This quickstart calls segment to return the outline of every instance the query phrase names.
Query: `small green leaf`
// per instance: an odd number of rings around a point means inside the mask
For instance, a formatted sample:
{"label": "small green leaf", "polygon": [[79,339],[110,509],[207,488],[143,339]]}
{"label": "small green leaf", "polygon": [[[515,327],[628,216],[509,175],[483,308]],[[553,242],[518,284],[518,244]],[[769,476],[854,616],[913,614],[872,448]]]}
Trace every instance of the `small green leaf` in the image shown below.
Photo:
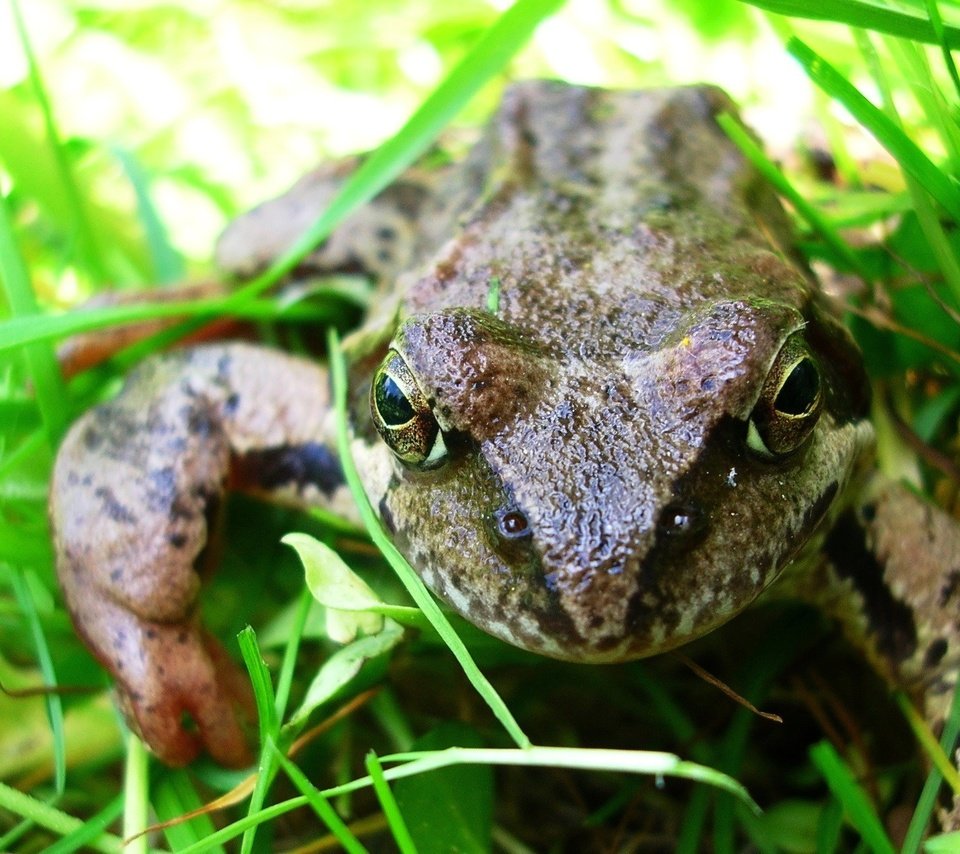
{"label": "small green leaf", "polygon": [[[396,799],[418,851],[424,854],[449,852],[485,852],[491,849],[494,785],[492,767],[479,765],[454,765],[419,775],[398,780],[393,787]],[[446,723],[416,741],[413,750],[440,750],[455,746],[466,747],[482,747],[482,741],[475,731],[461,723]]]}
{"label": "small green leaf", "polygon": [[945,833],[925,840],[923,850],[928,854],[956,854],[960,849],[960,830],[955,832]]}
{"label": "small green leaf", "polygon": [[317,601],[328,607],[351,611],[361,611],[384,603],[365,582],[353,572],[334,550],[314,538],[304,534],[292,533],[283,537],[282,542],[294,548],[304,565],[306,582]]}
{"label": "small green leaf", "polygon": [[348,684],[359,672],[364,663],[386,653],[399,643],[403,636],[403,629],[391,621],[385,621],[383,630],[377,634],[361,638],[334,653],[321,668],[310,686],[300,707],[292,716],[289,726],[296,727],[319,706],[331,699],[337,692]]}
{"label": "small green leaf", "polygon": [[294,548],[304,566],[306,583],[315,599],[328,609],[326,625],[328,637],[339,643],[350,643],[360,633],[371,635],[378,633],[383,627],[383,617],[369,610],[383,603],[367,584],[349,568],[336,552],[317,540],[304,534],[293,533],[284,537],[282,542]]}

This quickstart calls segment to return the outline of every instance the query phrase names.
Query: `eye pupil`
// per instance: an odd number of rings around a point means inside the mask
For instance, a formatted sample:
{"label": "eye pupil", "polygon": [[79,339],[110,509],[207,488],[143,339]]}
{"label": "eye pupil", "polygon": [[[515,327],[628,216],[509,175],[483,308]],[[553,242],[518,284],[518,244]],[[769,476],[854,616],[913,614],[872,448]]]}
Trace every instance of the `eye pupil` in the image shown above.
{"label": "eye pupil", "polygon": [[801,416],[808,412],[816,401],[820,390],[820,377],[819,372],[810,358],[804,358],[794,366],[778,392],[774,402],[774,406],[776,410],[787,415]]}
{"label": "eye pupil", "polygon": [[402,355],[390,348],[370,386],[369,404],[373,425],[386,445],[398,459],[411,466],[422,469],[438,467],[447,456],[447,449],[436,417],[430,403]]}
{"label": "eye pupil", "polygon": [[377,408],[384,423],[390,427],[400,426],[407,423],[414,417],[415,413],[409,399],[389,375],[383,373],[379,376],[375,389],[375,399]]}
{"label": "eye pupil", "polygon": [[790,454],[799,449],[813,432],[818,422],[824,404],[823,385],[820,366],[810,350],[802,332],[798,331],[789,336],[774,359],[747,424],[746,443],[749,448],[763,458],[772,459]]}

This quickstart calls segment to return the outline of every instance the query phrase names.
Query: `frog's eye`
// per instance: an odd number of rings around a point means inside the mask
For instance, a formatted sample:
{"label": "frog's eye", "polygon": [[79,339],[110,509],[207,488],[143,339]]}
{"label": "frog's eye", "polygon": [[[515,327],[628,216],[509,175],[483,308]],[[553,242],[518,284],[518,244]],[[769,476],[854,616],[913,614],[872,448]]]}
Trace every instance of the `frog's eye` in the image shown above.
{"label": "frog's eye", "polygon": [[747,446],[759,455],[770,458],[786,455],[797,449],[811,433],[817,423],[822,407],[822,386],[820,369],[801,333],[794,333],[785,342],[771,368],[749,421],[747,439]]}
{"label": "frog's eye", "polygon": [[426,398],[402,356],[391,348],[374,377],[370,402],[373,422],[384,442],[400,460],[418,467],[434,467],[446,458],[447,450],[437,421]]}

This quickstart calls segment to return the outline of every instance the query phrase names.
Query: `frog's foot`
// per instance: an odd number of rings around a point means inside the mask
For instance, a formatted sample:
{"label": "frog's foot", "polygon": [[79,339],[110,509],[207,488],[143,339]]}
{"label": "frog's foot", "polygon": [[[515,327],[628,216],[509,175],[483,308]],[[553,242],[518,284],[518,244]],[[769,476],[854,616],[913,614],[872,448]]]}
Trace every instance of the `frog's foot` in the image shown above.
{"label": "frog's foot", "polygon": [[204,747],[222,764],[243,765],[250,759],[243,726],[254,710],[244,675],[199,624],[197,600],[201,586],[197,566],[207,551],[208,530],[228,486],[301,504],[340,500],[344,494],[339,464],[323,441],[329,404],[326,372],[310,362],[251,345],[225,344],[174,352],[148,361],[131,376],[116,399],[86,414],[66,436],[55,464],[50,505],[59,579],[74,623],[92,651],[116,679],[121,703],[131,726],[163,760],[182,765]]}
{"label": "frog's foot", "polygon": [[[102,662],[116,675],[115,696],[128,724],[163,762],[175,766],[187,765],[204,749],[221,765],[240,768],[251,764],[250,734],[256,720],[256,710],[248,679],[218,641],[202,629],[195,617],[180,623],[162,623],[140,620],[115,603],[101,603],[97,623],[88,639],[100,655],[108,648],[113,658]],[[73,614],[78,623],[91,624],[89,615],[81,610]],[[104,627],[110,636],[103,636]]]}
{"label": "frog's foot", "polygon": [[227,767],[245,767],[251,763],[250,732],[256,721],[256,711],[249,680],[214,637],[194,626],[157,626],[146,629],[156,631],[152,641],[144,650],[144,663],[159,675],[153,683],[151,695],[145,695],[118,682],[117,689],[119,703],[127,718],[139,728],[138,733],[164,763],[177,766],[187,764],[204,748],[214,760]]}

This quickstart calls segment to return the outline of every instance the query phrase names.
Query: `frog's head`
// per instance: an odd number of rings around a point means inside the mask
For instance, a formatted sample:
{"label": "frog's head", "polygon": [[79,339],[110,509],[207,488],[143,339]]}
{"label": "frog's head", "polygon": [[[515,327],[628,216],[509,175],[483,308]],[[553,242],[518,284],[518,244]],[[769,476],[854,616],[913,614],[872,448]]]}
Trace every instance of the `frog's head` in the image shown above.
{"label": "frog's head", "polygon": [[370,491],[398,545],[432,588],[467,619],[511,643],[552,656],[585,661],[617,660],[654,654],[687,642],[724,622],[751,603],[822,527],[872,436],[865,422],[866,384],[854,345],[845,331],[811,302],[803,306],[766,299],[716,298],[673,314],[666,330],[640,347],[579,341],[564,347],[480,310],[453,309],[411,316],[402,324],[369,383],[370,422],[357,425]]}

